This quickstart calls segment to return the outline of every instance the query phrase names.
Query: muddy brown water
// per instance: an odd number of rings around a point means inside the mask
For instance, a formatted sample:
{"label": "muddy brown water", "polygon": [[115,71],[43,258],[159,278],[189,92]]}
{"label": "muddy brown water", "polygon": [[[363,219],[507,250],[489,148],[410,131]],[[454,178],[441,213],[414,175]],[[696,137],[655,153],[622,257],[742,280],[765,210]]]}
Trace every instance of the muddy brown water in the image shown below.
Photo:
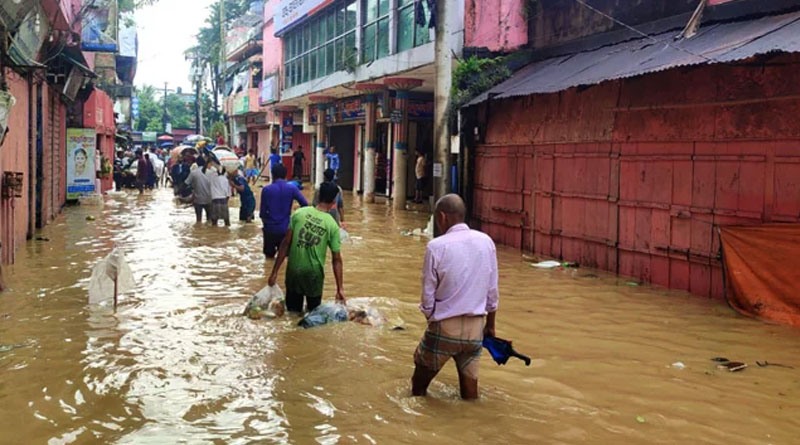
{"label": "muddy brown water", "polygon": [[[480,362],[481,399],[473,403],[460,402],[454,366],[448,364],[425,398],[410,398],[409,383],[413,351],[425,324],[416,307],[425,239],[401,236],[401,230],[425,226],[426,215],[409,212],[394,217],[389,205],[351,206],[347,216],[353,242],[344,246],[346,295],[364,298],[404,332],[343,323],[304,331],[294,327],[295,319],[255,322],[238,315],[249,296],[266,283],[259,225],[235,222],[231,229],[195,226],[192,210],[175,205],[166,190],[141,197],[131,194],[106,198],[106,205],[69,208],[40,235],[50,241],[31,241],[19,251],[17,264],[4,270],[10,290],[0,295],[0,346],[0,352],[0,443],[462,443],[474,440],[489,443],[798,443],[800,436],[800,331],[739,317],[723,304],[680,293],[627,284],[627,280],[587,269],[535,270],[512,249],[499,248],[501,300],[497,331],[535,359],[530,368],[515,360],[500,368],[485,353]],[[134,295],[123,297],[119,311],[88,305],[86,289],[91,266],[115,244],[123,248],[138,282]],[[709,359],[717,355],[749,363],[750,367],[738,373],[717,370]],[[756,360],[793,365],[798,369],[755,366]],[[328,271],[327,296],[331,295],[333,279]]]}

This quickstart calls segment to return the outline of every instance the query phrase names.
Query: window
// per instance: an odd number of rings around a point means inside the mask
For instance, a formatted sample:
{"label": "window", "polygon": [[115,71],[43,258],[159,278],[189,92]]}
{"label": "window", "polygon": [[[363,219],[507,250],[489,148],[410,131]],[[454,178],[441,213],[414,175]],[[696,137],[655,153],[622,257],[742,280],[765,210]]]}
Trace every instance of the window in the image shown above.
{"label": "window", "polygon": [[390,4],[389,0],[362,0],[362,10],[367,13],[364,14],[362,52],[362,63],[369,63],[382,57],[389,55],[389,27],[390,13],[389,15]]}
{"label": "window", "polygon": [[[397,28],[398,52],[407,50],[428,43],[430,39],[427,23],[430,18],[430,11],[425,1],[419,2],[412,0],[398,0],[398,24]],[[425,20],[425,24],[421,25],[416,23],[416,18],[417,14],[424,15]],[[416,8],[420,8],[419,12]]]}
{"label": "window", "polygon": [[[284,48],[284,64],[286,68],[286,88],[308,82],[346,68],[355,62],[356,24],[356,0],[338,0],[330,6],[318,13],[305,23],[289,31],[283,36]],[[380,0],[380,3],[388,4],[388,0]]]}

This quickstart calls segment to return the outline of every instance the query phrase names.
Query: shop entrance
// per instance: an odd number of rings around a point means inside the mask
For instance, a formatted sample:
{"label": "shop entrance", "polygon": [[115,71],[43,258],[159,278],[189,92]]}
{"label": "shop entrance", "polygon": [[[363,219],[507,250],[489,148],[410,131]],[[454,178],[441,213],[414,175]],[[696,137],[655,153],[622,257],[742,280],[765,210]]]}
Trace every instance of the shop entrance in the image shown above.
{"label": "shop entrance", "polygon": [[389,127],[389,123],[378,123],[376,131],[376,167],[375,171],[376,175],[375,190],[375,195],[380,195],[389,196],[390,190],[391,166],[388,148]]}
{"label": "shop entrance", "polygon": [[343,126],[334,126],[329,128],[329,146],[335,146],[339,157],[340,163],[338,175],[338,185],[344,189],[352,190],[354,177],[354,163],[355,141],[355,132],[356,126],[352,125],[345,125]]}

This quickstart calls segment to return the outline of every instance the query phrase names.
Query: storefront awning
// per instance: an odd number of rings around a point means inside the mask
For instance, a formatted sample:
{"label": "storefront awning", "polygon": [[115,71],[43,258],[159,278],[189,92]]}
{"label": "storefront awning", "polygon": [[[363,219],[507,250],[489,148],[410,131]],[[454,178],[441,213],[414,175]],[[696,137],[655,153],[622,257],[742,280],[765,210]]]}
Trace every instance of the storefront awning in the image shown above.
{"label": "storefront awning", "polygon": [[609,80],[631,77],[678,67],[738,61],[757,55],[775,52],[800,52],[800,11],[787,14],[771,16],[745,21],[711,25],[701,28],[695,36],[689,39],[676,39],[677,31],[669,31],[649,37],[617,43],[589,51],[575,53],[551,58],[532,63],[516,73],[509,79],[477,97],[466,106],[475,105],[485,101],[489,98],[505,98],[558,92],[572,87],[594,85]]}

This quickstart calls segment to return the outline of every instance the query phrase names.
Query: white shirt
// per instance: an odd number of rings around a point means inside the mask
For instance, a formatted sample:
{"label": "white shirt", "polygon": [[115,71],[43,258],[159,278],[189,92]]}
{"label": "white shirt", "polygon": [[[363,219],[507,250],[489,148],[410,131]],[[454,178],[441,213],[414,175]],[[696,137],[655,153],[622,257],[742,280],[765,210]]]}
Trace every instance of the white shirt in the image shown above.
{"label": "white shirt", "polygon": [[422,293],[420,308],[429,321],[438,321],[463,315],[480,316],[497,310],[499,297],[498,290],[498,274],[496,250],[494,243],[488,235],[471,229],[464,223],[451,227],[446,234],[434,239],[428,243],[425,255],[423,268]]}
{"label": "white shirt", "polygon": [[231,195],[231,188],[228,180],[226,175],[222,175],[216,174],[212,181],[211,186],[211,194],[212,200],[229,198]]}

